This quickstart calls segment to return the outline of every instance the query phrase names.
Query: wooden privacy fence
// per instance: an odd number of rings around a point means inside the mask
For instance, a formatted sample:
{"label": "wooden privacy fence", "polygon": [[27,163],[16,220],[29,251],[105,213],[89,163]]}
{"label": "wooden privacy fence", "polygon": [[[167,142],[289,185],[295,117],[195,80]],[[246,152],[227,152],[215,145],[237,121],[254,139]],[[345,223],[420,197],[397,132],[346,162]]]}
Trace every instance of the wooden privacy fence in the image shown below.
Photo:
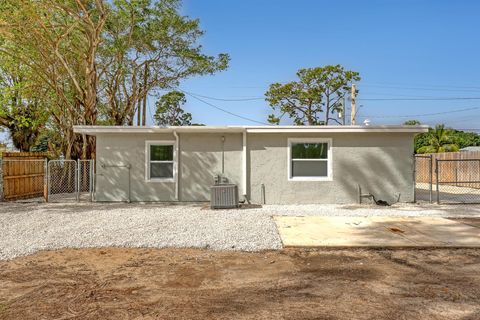
{"label": "wooden privacy fence", "polygon": [[3,181],[3,187],[1,188],[3,192],[3,200],[8,201],[40,197],[44,197],[45,187],[46,153],[24,152],[7,152],[2,154],[0,171],[1,173],[0,180]]}
{"label": "wooden privacy fence", "polygon": [[[415,161],[416,169],[416,182],[425,183],[430,183],[430,177],[429,173],[431,169],[433,173],[433,183],[435,183],[437,178],[436,167],[436,160],[448,160],[446,161],[438,161],[438,182],[450,185],[458,185],[462,187],[475,188],[480,189],[480,151],[467,151],[463,152],[438,153],[432,154],[417,155]],[[432,159],[430,162],[430,155]]]}

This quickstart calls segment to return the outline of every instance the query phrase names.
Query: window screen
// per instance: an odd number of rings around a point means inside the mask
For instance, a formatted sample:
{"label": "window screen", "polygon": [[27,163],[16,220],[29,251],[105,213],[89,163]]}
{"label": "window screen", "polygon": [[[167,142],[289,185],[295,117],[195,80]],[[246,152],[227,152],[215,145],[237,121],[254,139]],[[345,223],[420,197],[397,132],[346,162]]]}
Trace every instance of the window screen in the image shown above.
{"label": "window screen", "polygon": [[174,145],[155,145],[153,144],[149,146],[149,179],[169,179],[173,178],[174,173],[173,169],[174,161]]}
{"label": "window screen", "polygon": [[328,177],[329,173],[328,166],[329,144],[326,142],[310,143],[312,142],[296,142],[290,144],[291,150],[291,178],[312,177]]}

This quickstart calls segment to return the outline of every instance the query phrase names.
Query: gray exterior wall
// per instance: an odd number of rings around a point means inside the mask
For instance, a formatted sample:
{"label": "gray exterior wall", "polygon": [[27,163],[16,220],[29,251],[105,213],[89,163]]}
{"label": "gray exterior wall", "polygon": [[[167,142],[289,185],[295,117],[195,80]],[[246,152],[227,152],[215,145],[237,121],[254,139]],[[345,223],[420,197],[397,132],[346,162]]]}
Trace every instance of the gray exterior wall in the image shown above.
{"label": "gray exterior wall", "polygon": [[207,133],[203,134],[179,134],[180,142],[180,179],[179,184],[181,201],[210,201],[210,187],[213,183],[215,175],[222,173],[222,136],[225,136],[224,155],[224,175],[229,178],[230,182],[237,184],[241,190],[242,180],[242,134],[228,134]]}
{"label": "gray exterior wall", "polygon": [[[400,201],[413,202],[413,133],[355,133],[305,134],[250,133],[247,137],[247,181],[248,197],[255,203],[261,203],[261,185],[265,185],[265,199],[267,204],[308,203],[358,203],[358,184],[364,193],[372,193],[379,199],[393,202],[399,197]],[[145,140],[176,140],[172,134],[119,134],[102,134],[97,136],[97,156],[96,197],[97,201],[128,201],[128,168],[102,168],[101,164],[113,165],[130,164],[131,201],[175,201],[175,182],[150,182],[145,180]],[[208,201],[213,177],[222,171],[222,136],[225,136],[225,175],[234,183],[239,184],[239,192],[242,193],[242,133],[179,133],[179,201]],[[333,181],[288,181],[288,138],[302,138],[332,138]]]}
{"label": "gray exterior wall", "polygon": [[[376,133],[336,133],[332,134],[249,134],[248,138],[249,160],[250,166],[249,173],[250,195],[253,202],[259,203],[261,199],[261,185],[265,184],[265,199],[267,204],[322,203],[358,203],[358,184],[362,189],[362,193],[373,193],[376,198],[391,202],[397,201],[398,196],[401,202],[413,202],[413,134],[396,133],[392,134]],[[300,137],[319,138],[332,138],[332,169],[333,181],[288,181],[288,138],[302,138]]]}
{"label": "gray exterior wall", "polygon": [[[128,169],[121,167],[102,167],[101,164],[112,165],[119,165],[130,164],[130,193],[131,201],[175,201],[175,183],[147,181],[145,172],[146,158],[146,141],[175,140],[174,134],[103,134],[97,136],[96,185],[96,201],[128,201]],[[176,158],[179,162],[179,201],[208,201],[210,197],[210,187],[213,183],[214,176],[222,172],[222,136],[225,137],[224,155],[225,159],[224,166],[225,174],[232,182],[241,186],[242,166],[242,134],[228,134],[207,133],[203,134],[179,134],[179,154]]]}

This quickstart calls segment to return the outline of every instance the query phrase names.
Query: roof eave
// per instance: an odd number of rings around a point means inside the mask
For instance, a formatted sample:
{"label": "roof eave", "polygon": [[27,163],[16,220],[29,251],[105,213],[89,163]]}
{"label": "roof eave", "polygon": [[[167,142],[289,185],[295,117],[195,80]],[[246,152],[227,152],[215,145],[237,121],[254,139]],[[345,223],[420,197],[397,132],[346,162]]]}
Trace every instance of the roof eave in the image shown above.
{"label": "roof eave", "polygon": [[386,125],[382,126],[197,126],[161,127],[151,126],[147,127],[125,126],[74,126],[74,133],[93,135],[101,134],[142,133],[171,133],[175,131],[180,133],[184,132],[209,133],[239,133],[243,132],[252,133],[372,133],[376,132],[385,133],[420,133],[428,131],[428,126],[401,126]]}

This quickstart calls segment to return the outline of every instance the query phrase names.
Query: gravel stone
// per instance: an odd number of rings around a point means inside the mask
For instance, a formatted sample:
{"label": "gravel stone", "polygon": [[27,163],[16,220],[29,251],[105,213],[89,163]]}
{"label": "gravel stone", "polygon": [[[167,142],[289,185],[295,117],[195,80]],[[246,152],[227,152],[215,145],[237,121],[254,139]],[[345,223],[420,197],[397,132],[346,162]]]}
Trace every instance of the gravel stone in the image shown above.
{"label": "gravel stone", "polygon": [[1,203],[0,208],[0,260],[6,260],[33,253],[40,250],[52,250],[64,248],[105,247],[183,247],[206,248],[217,250],[232,250],[255,251],[282,249],[282,243],[272,216],[283,215],[308,216],[312,215],[331,216],[432,216],[455,217],[480,217],[480,205],[447,206],[403,204],[390,207],[347,205],[268,205],[258,208],[227,210],[210,210],[205,205],[163,204],[87,203]]}

